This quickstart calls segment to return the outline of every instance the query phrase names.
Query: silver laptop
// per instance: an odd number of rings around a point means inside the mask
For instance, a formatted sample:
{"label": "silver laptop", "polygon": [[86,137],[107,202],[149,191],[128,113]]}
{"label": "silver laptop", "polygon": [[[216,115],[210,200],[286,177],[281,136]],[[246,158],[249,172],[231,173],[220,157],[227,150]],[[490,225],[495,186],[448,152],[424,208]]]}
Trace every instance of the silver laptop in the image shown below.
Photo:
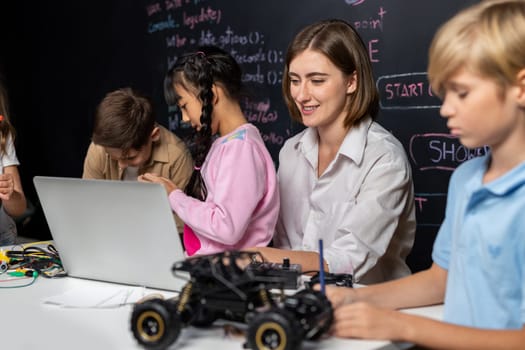
{"label": "silver laptop", "polygon": [[171,271],[172,264],[185,258],[177,229],[165,190],[161,185],[131,181],[93,180],[70,178],[35,176],[33,181],[56,248],[61,258],[64,268],[70,277],[74,277],[175,291],[180,291],[186,280],[174,276]]}

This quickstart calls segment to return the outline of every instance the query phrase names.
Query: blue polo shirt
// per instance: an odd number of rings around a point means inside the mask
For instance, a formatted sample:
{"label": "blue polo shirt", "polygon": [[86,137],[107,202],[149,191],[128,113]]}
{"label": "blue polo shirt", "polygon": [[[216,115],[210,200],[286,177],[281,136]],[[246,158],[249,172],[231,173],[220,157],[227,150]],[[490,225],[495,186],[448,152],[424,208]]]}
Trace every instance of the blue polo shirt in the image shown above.
{"label": "blue polo shirt", "polygon": [[521,164],[502,176],[486,184],[481,183],[491,154],[487,155],[467,161],[457,168],[450,180],[445,218],[434,244],[432,257],[435,263],[448,271],[444,311],[444,321],[460,325],[492,329],[520,329],[525,322],[525,163]]}

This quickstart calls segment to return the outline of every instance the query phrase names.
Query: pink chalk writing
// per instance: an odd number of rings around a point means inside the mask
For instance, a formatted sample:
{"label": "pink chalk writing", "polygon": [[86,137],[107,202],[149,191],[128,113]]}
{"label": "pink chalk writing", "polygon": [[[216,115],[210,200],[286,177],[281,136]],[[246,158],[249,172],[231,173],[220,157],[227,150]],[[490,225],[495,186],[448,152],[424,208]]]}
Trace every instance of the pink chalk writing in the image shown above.
{"label": "pink chalk writing", "polygon": [[425,72],[406,73],[389,75],[379,77],[376,84],[381,96],[380,104],[382,109],[417,109],[440,108],[442,102],[433,94]]}
{"label": "pink chalk writing", "polygon": [[444,216],[446,204],[446,200],[447,196],[446,193],[415,193],[415,198],[417,221],[417,225],[420,226],[439,227],[441,224]]}
{"label": "pink chalk writing", "polygon": [[188,14],[185,10],[183,13],[183,25],[188,27],[193,30],[197,24],[198,25],[202,23],[219,24],[221,21],[222,10],[218,9],[218,10],[211,8],[209,5],[207,8],[201,7],[199,13],[195,14]]}
{"label": "pink chalk writing", "polygon": [[354,27],[357,31],[370,30],[376,30],[383,31],[383,24],[384,18],[387,12],[383,7],[380,7],[377,13],[377,17],[370,17],[367,19],[356,20],[352,22]]}
{"label": "pink chalk writing", "polygon": [[159,3],[154,3],[146,6],[147,15],[150,16],[154,15],[154,14],[162,11],[162,9]]}

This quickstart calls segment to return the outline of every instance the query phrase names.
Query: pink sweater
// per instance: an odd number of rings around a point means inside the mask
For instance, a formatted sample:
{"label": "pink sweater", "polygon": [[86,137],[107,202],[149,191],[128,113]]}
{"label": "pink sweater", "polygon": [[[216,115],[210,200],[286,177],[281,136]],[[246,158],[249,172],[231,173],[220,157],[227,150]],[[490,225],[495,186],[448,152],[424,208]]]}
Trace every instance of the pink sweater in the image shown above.
{"label": "pink sweater", "polygon": [[272,238],[279,211],[279,195],[275,167],[271,157],[256,127],[249,123],[241,126],[231,133],[215,140],[201,169],[208,193],[205,202],[186,195],[182,190],[174,190],[169,196],[171,207],[191,230],[186,230],[184,239],[188,255],[197,254],[201,255],[256,246],[266,246]]}

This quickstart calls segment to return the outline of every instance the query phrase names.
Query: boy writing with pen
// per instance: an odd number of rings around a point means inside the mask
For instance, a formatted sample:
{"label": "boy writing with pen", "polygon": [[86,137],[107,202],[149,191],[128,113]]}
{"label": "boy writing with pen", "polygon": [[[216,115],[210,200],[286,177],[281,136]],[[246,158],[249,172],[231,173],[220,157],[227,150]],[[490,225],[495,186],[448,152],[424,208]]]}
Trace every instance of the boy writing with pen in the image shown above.
{"label": "boy writing with pen", "polygon": [[[440,111],[451,131],[466,147],[473,148],[488,145],[491,151],[487,155],[467,161],[457,168],[450,180],[446,215],[435,242],[432,255],[434,263],[429,269],[398,280],[356,289],[327,287],[327,295],[335,307],[333,335],[345,337],[406,341],[430,348],[449,349],[525,349],[525,339],[525,201],[525,44],[525,1],[521,0],[484,1],[464,10],[443,25],[437,33],[430,48],[428,75],[431,85],[444,101]],[[436,304],[444,302],[443,322],[394,311],[396,309]]]}

